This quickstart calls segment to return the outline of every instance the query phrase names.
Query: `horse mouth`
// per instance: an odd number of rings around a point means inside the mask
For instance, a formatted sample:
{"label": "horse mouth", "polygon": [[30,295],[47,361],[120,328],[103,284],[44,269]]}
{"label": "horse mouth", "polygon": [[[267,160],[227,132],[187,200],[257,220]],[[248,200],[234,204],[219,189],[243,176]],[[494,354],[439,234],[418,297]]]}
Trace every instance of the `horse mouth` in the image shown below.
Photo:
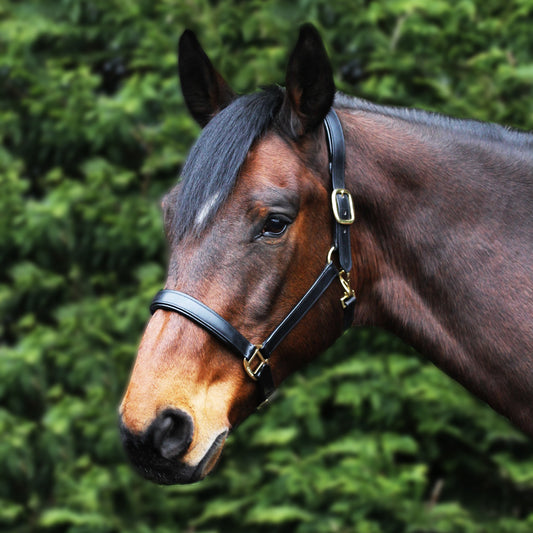
{"label": "horse mouth", "polygon": [[183,461],[183,458],[169,459],[162,456],[146,443],[145,439],[129,431],[121,423],[121,435],[124,448],[132,465],[141,476],[148,480],[161,485],[190,484],[201,480],[211,472],[219,459],[228,434],[228,430],[223,431],[216,437],[203,457],[198,464],[190,465]]}
{"label": "horse mouth", "polygon": [[198,481],[202,479],[211,472],[217,463],[221,455],[228,434],[227,430],[217,436],[209,449],[194,471],[193,478],[190,482]]}

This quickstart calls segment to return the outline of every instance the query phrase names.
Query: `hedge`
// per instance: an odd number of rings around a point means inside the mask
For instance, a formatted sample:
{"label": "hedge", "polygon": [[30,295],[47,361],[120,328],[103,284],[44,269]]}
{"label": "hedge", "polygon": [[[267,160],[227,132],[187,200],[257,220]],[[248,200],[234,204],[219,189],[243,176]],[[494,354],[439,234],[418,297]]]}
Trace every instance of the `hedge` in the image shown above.
{"label": "hedge", "polygon": [[259,86],[283,81],[285,64],[300,24],[308,20],[319,28],[332,60],[339,89],[381,103],[418,107],[456,116],[497,122],[532,130],[533,0],[432,0],[337,1],[139,0],[7,0],[0,7],[0,530],[12,532],[263,532],[452,533],[527,533],[533,530],[533,447],[531,441],[394,337],[376,329],[353,330],[326,353],[283,386],[281,398],[268,410],[251,417],[231,436],[218,469],[205,481],[191,486],[159,487],[141,479],[127,464],[117,433],[117,409],[148,313],[148,302],[164,280],[167,255],[159,208],[160,197],[171,187],[199,130],[186,112],[177,82],[175,47],[184,28],[194,29],[213,60],[237,91],[245,93]]}

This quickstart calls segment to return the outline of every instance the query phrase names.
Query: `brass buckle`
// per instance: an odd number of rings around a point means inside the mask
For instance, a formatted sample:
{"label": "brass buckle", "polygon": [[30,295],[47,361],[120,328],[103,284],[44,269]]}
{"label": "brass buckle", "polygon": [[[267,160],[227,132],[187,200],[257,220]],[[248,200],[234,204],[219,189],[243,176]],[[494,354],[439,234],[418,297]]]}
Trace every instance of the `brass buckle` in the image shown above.
{"label": "brass buckle", "polygon": [[343,309],[346,309],[347,305],[347,300],[355,297],[355,291],[352,289],[350,279],[350,272],[346,273],[343,269],[339,273],[339,279],[342,286],[344,290],[344,295],[340,299]]}
{"label": "brass buckle", "polygon": [[[255,345],[255,351],[248,361],[245,357],[243,360],[243,365],[245,370],[249,377],[255,381],[257,381],[258,377],[257,374],[268,364],[268,360],[264,358],[260,350],[264,347],[261,345]],[[259,359],[259,362],[255,368],[252,367],[254,363],[253,362],[256,357]]]}
{"label": "brass buckle", "polygon": [[[352,224],[355,220],[355,216],[352,196],[348,190],[341,188],[337,188],[332,191],[331,198],[332,207],[334,216],[336,220],[339,224],[348,225]],[[344,219],[339,212],[337,202],[337,196],[345,196],[348,198],[349,210],[348,216]]]}

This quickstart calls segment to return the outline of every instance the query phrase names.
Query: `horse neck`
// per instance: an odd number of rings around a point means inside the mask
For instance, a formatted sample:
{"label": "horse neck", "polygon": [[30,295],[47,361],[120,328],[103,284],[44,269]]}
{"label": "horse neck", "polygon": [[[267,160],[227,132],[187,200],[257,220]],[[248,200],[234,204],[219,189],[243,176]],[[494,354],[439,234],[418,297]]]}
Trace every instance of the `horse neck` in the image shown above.
{"label": "horse neck", "polygon": [[526,432],[533,434],[533,328],[531,321],[533,310],[530,219],[531,215],[533,160],[526,149],[490,142],[482,137],[469,137],[461,129],[418,124],[393,116],[354,109],[341,114],[347,143],[347,182],[354,195],[357,219],[352,229],[355,271],[359,295],[356,322],[381,326],[397,334],[471,391],[511,419]]}

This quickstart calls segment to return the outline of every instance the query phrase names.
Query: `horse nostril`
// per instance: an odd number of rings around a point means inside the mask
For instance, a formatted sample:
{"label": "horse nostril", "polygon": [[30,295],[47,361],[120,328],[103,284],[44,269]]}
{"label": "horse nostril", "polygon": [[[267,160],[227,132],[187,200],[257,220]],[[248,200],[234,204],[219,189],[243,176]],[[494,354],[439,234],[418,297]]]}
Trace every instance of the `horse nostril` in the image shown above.
{"label": "horse nostril", "polygon": [[155,449],[166,459],[174,459],[184,454],[188,449],[192,441],[193,427],[193,422],[191,417],[186,413],[180,410],[168,409],[161,413],[153,423],[153,444]]}

